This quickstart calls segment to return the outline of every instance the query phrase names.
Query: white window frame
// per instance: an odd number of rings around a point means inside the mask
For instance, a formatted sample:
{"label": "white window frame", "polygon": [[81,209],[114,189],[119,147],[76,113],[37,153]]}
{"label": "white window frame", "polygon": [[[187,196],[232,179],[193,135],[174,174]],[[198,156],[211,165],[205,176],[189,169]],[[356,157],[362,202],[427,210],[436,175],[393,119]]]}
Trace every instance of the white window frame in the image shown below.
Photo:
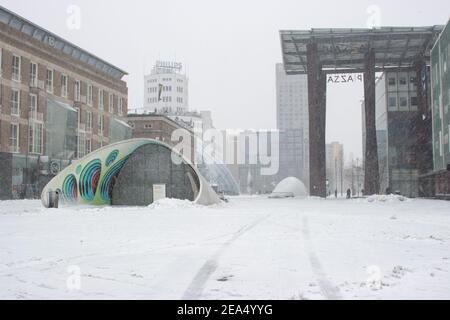
{"label": "white window frame", "polygon": [[[11,89],[10,105],[11,111],[10,109],[10,114],[13,116],[20,116],[20,90],[16,89]],[[13,101],[13,96],[15,99],[15,93],[17,93],[17,101]],[[13,109],[15,110],[17,110],[17,113],[13,113]],[[14,104],[14,108],[13,108],[13,104]]]}
{"label": "white window frame", "polygon": [[87,155],[91,153],[92,151],[92,142],[91,138],[87,138],[85,142],[86,154]]}
{"label": "white window frame", "polygon": [[124,98],[120,97],[118,99],[118,112],[119,116],[123,116],[123,99]]}
{"label": "white window frame", "polygon": [[98,132],[99,136],[103,136],[104,132],[104,118],[103,114],[98,114]]}
{"label": "white window frame", "polygon": [[77,102],[81,101],[81,82],[80,80],[76,80],[74,83],[74,100]]}
{"label": "white window frame", "polygon": [[[38,68],[39,70],[38,64],[32,61],[30,63],[30,86],[33,87],[38,87]],[[36,68],[33,68],[34,67]]]}
{"label": "white window frame", "polygon": [[92,84],[88,84],[87,89],[87,105],[92,106],[93,104],[93,88]]}
{"label": "white window frame", "polygon": [[87,111],[86,116],[86,131],[88,132],[92,132],[93,126],[92,117],[92,113],[91,111]]}
{"label": "white window frame", "polygon": [[[11,123],[10,126],[10,143],[9,141],[10,147],[10,152],[13,153],[19,153],[20,151],[19,145],[20,137],[20,125],[17,123]],[[15,127],[16,129],[16,136],[14,140],[12,135],[13,131],[12,128]],[[12,143],[15,142],[15,144]]]}
{"label": "white window frame", "polygon": [[29,119],[30,117],[28,132],[29,139],[29,143],[28,147],[29,153],[36,154],[43,154],[43,123],[38,121],[37,113],[38,111],[38,95],[34,94],[29,94],[29,102],[30,100],[29,111],[30,112]]}
{"label": "white window frame", "polygon": [[35,122],[31,122],[29,125],[29,145],[28,147],[29,153],[41,155],[43,152],[43,123]]}
{"label": "white window frame", "polygon": [[[47,69],[46,78],[46,91],[51,94],[53,94],[54,90],[54,70],[52,69]],[[49,78],[49,74],[51,74],[51,78]]]}
{"label": "white window frame", "polygon": [[[68,96],[68,76],[64,74],[61,74],[61,95],[63,98],[67,98]],[[63,81],[64,78],[64,83]]]}
{"label": "white window frame", "polygon": [[[11,77],[13,81],[17,82],[21,82],[21,56],[15,55],[13,53],[12,62]],[[18,62],[18,66],[15,66],[15,62],[17,58]]]}
{"label": "white window frame", "polygon": [[[35,116],[37,112],[38,108],[38,96],[35,94],[31,94],[30,92],[29,97],[30,106],[29,104],[29,110],[33,117],[34,116]],[[32,103],[34,100],[34,104]]]}
{"label": "white window frame", "polygon": [[114,112],[114,96],[111,92],[109,95],[109,113],[113,114]]}
{"label": "white window frame", "polygon": [[99,110],[104,110],[104,91],[103,89],[99,89],[98,106]]}
{"label": "white window frame", "polygon": [[85,132],[80,131],[78,132],[77,147],[77,153],[78,159],[79,159],[83,158],[86,154],[86,136]]}

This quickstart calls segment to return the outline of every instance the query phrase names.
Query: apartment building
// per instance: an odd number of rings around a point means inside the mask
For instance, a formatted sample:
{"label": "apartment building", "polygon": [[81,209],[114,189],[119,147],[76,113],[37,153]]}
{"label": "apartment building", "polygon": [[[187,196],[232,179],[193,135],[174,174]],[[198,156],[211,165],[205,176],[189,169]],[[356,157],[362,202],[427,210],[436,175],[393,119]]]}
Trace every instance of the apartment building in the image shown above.
{"label": "apartment building", "polygon": [[37,197],[48,180],[71,163],[102,146],[131,137],[131,129],[123,120],[127,113],[128,91],[126,82],[122,80],[126,72],[8,10],[0,6],[0,163],[0,199]]}

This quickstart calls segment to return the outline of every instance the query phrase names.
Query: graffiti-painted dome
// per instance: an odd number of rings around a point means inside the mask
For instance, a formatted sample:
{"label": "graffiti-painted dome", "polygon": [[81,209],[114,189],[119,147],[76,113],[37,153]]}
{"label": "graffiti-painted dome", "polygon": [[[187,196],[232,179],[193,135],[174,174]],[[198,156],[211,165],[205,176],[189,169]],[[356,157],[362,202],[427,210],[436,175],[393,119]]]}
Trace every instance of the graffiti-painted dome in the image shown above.
{"label": "graffiti-painted dome", "polygon": [[159,141],[148,139],[133,139],[110,145],[96,151],[68,167],[48,183],[42,193],[41,200],[45,207],[51,206],[49,195],[54,192],[58,194],[61,202],[70,204],[101,205],[121,205],[146,206],[161,198],[171,198],[191,201],[204,205],[219,203],[220,199],[197,169],[185,158],[169,146]]}

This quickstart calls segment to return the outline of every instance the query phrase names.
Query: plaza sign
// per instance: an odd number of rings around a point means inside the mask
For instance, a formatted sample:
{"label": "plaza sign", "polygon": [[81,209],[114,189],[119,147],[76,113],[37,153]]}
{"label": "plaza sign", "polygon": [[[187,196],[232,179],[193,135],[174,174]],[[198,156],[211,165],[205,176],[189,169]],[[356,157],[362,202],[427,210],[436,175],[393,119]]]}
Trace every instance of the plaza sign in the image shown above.
{"label": "plaza sign", "polygon": [[363,74],[340,74],[334,75],[330,74],[327,79],[327,83],[339,84],[344,83],[348,83],[363,82]]}

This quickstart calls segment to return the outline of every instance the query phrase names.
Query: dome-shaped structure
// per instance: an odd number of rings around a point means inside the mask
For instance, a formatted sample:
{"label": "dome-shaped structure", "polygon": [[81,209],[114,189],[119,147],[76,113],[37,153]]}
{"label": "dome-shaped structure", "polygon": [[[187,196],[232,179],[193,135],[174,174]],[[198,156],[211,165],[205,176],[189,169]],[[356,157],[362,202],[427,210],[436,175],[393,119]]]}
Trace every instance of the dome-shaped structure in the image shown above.
{"label": "dome-shaped structure", "polygon": [[148,139],[133,139],[106,146],[93,152],[64,170],[47,184],[42,193],[41,199],[44,207],[54,207],[54,193],[61,202],[71,204],[100,205],[121,205],[146,206],[162,198],[171,198],[191,201],[201,205],[210,205],[220,203],[220,199],[215,192],[194,165],[182,155],[169,146],[159,141]]}
{"label": "dome-shaped structure", "polygon": [[273,192],[270,197],[273,198],[282,198],[297,197],[306,198],[308,195],[307,189],[304,183],[298,179],[294,177],[289,177],[280,182],[277,186]]}

